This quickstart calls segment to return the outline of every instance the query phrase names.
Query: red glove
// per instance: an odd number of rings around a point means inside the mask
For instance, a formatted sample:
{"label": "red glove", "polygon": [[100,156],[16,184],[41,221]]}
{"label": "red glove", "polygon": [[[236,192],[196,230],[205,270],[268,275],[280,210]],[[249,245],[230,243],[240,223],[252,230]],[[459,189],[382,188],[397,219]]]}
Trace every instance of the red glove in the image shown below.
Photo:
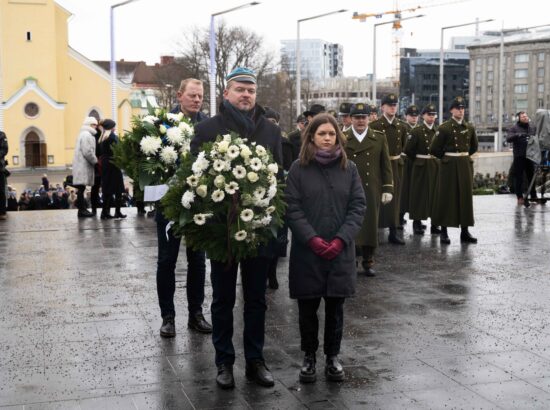
{"label": "red glove", "polygon": [[318,236],[315,236],[308,241],[308,245],[313,252],[317,255],[319,256],[328,249],[329,245],[325,240]]}
{"label": "red glove", "polygon": [[328,247],[320,256],[324,258],[324,259],[331,260],[333,259],[341,253],[344,248],[345,244],[344,243],[340,238],[336,237],[330,243]]}

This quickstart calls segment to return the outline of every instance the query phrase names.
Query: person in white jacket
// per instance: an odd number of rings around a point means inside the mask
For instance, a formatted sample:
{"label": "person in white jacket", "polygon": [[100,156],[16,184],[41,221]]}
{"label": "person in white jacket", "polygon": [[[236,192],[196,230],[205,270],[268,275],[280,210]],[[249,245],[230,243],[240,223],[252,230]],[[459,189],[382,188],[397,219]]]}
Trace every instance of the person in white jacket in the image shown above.
{"label": "person in white jacket", "polygon": [[98,125],[97,119],[93,117],[87,117],[84,121],[79,134],[74,151],[73,168],[73,186],[78,189],[77,196],[78,217],[90,217],[94,215],[87,209],[84,197],[84,193],[87,185],[92,186],[94,183],[94,166],[98,161],[96,154],[96,141],[94,136]]}

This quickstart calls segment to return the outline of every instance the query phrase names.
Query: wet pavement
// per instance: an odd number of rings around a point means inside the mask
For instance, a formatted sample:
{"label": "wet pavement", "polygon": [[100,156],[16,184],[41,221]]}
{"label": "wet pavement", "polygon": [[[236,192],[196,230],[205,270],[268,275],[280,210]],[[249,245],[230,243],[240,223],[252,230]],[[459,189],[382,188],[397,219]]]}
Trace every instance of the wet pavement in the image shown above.
{"label": "wet pavement", "polygon": [[[297,382],[301,359],[296,303],[288,298],[287,258],[282,259],[279,270],[280,289],[268,295],[265,358],[276,379],[275,388],[262,388],[245,381],[242,348],[242,298],[240,292],[235,310],[236,388],[230,392],[216,388],[213,347],[209,336],[193,333],[186,328],[185,281],[185,252],[181,252],[177,275],[177,338],[168,341],[157,335],[160,322],[155,280],[156,258],[156,233],[153,219],[136,216],[135,210],[128,210],[129,217],[124,221],[77,220],[75,210],[10,213],[8,221],[0,221],[0,409],[182,409],[205,408],[257,409],[444,409],[459,408],[550,409],[550,206],[516,207],[514,196],[475,197],[477,245],[460,245],[458,229],[450,229],[451,245],[442,248],[436,236],[413,236],[410,221],[405,230],[406,247],[388,245],[381,233],[376,278],[358,277],[357,297],[345,303],[345,329],[341,355],[347,378],[344,383],[328,383],[323,376],[323,358],[318,354],[320,376],[315,384],[305,385]],[[207,280],[207,304],[211,299],[211,287]]]}

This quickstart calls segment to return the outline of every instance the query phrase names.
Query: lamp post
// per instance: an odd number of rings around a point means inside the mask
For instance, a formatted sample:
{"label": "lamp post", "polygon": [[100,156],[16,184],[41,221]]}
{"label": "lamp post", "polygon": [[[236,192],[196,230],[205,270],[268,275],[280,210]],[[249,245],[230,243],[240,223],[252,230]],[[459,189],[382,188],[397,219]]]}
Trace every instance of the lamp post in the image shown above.
{"label": "lamp post", "polygon": [[127,0],[122,2],[115,4],[110,7],[110,63],[111,85],[111,89],[112,119],[117,123],[117,101],[116,82],[117,72],[116,67],[115,52],[114,19],[114,9],[134,2],[139,0]]}
{"label": "lamp post", "polygon": [[211,14],[209,39],[210,59],[210,70],[209,74],[210,80],[210,117],[216,115],[216,69],[217,71],[215,56],[216,48],[215,25],[215,17],[224,14],[241,9],[257,5],[262,3],[255,1],[247,3],[219,12]]}
{"label": "lamp post", "polygon": [[318,15],[297,20],[297,30],[296,53],[296,114],[298,117],[301,113],[301,83],[300,60],[300,23],[306,21],[315,19],[331,15],[346,12],[346,9],[338,10]]}
{"label": "lamp post", "polygon": [[373,103],[376,104],[377,97],[376,82],[376,28],[382,25],[391,24],[406,20],[423,17],[425,16],[421,13],[420,15],[412,16],[400,19],[397,19],[385,22],[374,24],[373,33],[373,63],[372,86],[372,95]]}
{"label": "lamp post", "polygon": [[443,84],[444,62],[444,30],[466,26],[472,25],[476,25],[482,23],[494,21],[494,19],[488,19],[481,21],[476,21],[457,25],[442,27],[441,30],[440,44],[439,81],[439,122],[441,123],[443,120]]}

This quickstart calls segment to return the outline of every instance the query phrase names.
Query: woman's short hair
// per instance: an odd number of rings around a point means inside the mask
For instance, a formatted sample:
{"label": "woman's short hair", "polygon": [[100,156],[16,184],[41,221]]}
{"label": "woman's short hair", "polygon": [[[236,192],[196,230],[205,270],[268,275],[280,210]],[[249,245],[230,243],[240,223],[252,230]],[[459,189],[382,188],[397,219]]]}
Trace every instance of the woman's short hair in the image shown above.
{"label": "woman's short hair", "polygon": [[333,126],[336,132],[336,141],[335,145],[341,149],[341,166],[344,170],[347,166],[347,157],[344,150],[345,142],[345,138],[338,125],[333,115],[326,113],[320,113],[313,117],[313,118],[305,129],[302,134],[302,142],[299,157],[300,165],[307,166],[315,157],[317,149],[313,140],[315,134],[317,130],[321,125],[329,123]]}

